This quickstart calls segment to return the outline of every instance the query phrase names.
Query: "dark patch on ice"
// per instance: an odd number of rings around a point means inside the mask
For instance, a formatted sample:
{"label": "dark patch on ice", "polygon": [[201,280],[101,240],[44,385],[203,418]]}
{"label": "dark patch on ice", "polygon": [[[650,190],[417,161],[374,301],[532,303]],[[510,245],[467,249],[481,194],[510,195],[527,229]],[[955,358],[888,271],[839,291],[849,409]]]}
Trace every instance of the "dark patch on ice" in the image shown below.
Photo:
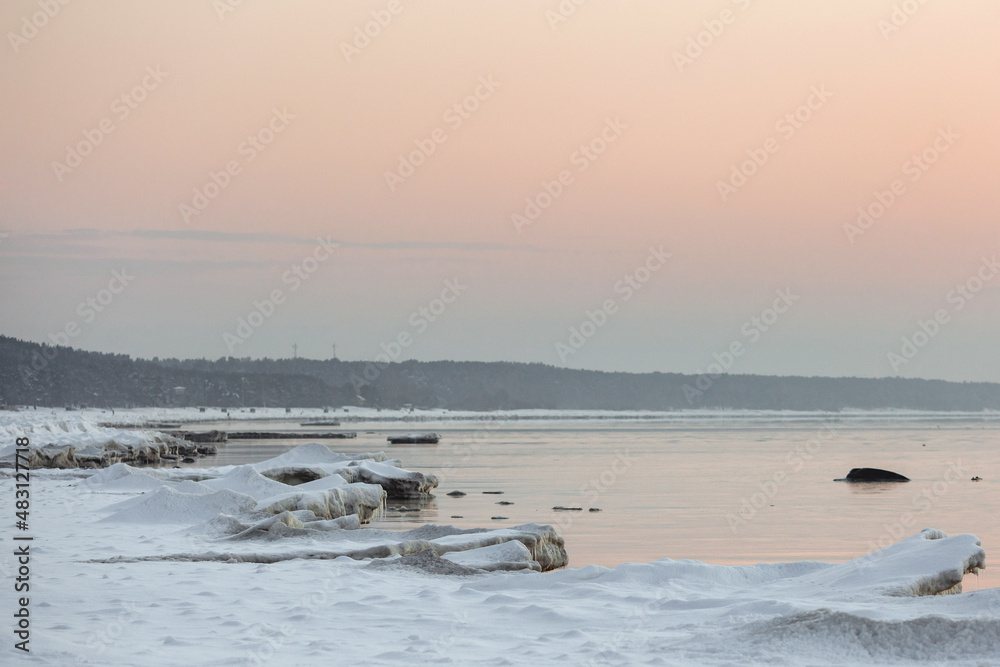
{"label": "dark patch on ice", "polygon": [[467,567],[439,557],[430,548],[398,558],[382,560],[373,560],[367,567],[368,569],[383,570],[418,570],[424,573],[448,576],[469,576],[481,574],[480,570]]}
{"label": "dark patch on ice", "polygon": [[929,616],[901,621],[881,621],[843,612],[820,609],[753,623],[745,630],[748,643],[769,652],[778,647],[783,654],[838,656],[843,663],[894,662],[908,661],[925,662],[929,661],[984,660],[991,665],[996,658],[996,648],[1000,643],[1000,619],[953,619],[937,616]]}

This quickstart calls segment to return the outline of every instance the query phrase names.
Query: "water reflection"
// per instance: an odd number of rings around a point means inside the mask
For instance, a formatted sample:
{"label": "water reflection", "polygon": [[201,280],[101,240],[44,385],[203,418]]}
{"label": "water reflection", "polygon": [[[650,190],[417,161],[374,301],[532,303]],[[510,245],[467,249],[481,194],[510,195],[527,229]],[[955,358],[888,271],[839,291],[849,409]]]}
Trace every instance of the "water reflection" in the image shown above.
{"label": "water reflection", "polygon": [[388,499],[385,511],[377,522],[372,523],[372,527],[393,527],[385,524],[414,523],[421,524],[431,522],[437,522],[439,517],[439,509],[436,497],[425,497],[421,498]]}
{"label": "water reflection", "polygon": [[907,484],[898,482],[845,482],[844,485],[849,488],[852,495],[857,495],[861,496],[870,495],[875,495],[890,491],[899,490]]}

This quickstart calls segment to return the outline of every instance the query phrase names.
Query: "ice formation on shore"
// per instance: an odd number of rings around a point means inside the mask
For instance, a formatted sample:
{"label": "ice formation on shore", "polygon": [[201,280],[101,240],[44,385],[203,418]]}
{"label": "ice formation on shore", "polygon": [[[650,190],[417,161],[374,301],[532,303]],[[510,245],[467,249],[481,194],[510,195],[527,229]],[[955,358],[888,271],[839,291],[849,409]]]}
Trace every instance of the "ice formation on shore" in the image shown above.
{"label": "ice formation on shore", "polygon": [[[188,442],[166,434],[151,430],[133,430],[101,426],[83,420],[60,420],[46,423],[26,423],[0,424],[0,442],[13,441],[19,437],[27,437],[30,441],[28,461],[32,469],[47,468],[103,468],[118,462],[153,464],[166,460],[215,453],[215,446]],[[14,445],[0,446],[0,467],[14,467]]]}
{"label": "ice formation on shore", "polygon": [[[267,460],[252,464],[205,469],[163,469],[138,468],[118,463],[77,483],[92,492],[139,492],[143,494],[109,506],[103,523],[174,524],[187,526],[190,534],[202,535],[215,548],[197,553],[173,553],[142,556],[135,560],[208,561],[271,563],[301,558],[329,560],[344,556],[356,559],[389,558],[427,551],[435,557],[449,556],[455,562],[476,571],[525,569],[543,571],[564,567],[568,560],[563,541],[551,527],[532,524],[495,530],[429,525],[406,531],[362,529],[385,505],[387,497],[413,497],[428,494],[437,484],[436,477],[400,468],[400,462],[377,453],[348,456],[332,452],[323,444],[309,443]],[[469,552],[464,558],[454,560],[457,552]],[[521,545],[497,548],[512,541]],[[124,554],[117,562],[131,558]]]}

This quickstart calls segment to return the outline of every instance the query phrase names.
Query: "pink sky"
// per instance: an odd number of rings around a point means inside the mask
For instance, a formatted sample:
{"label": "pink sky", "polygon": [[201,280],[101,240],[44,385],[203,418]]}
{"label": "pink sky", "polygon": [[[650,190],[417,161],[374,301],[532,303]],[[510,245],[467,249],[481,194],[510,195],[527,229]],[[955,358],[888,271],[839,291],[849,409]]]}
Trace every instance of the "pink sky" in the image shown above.
{"label": "pink sky", "polygon": [[[1000,284],[987,261],[998,252],[1000,113],[1000,2],[908,3],[877,0],[672,3],[589,1],[558,22],[559,2],[245,2],[220,16],[211,1],[70,3],[48,18],[38,2],[16,0],[1,7],[0,234],[1,333],[42,342],[76,322],[73,346],[145,356],[288,356],[329,357],[334,341],[341,359],[371,359],[403,332],[413,337],[401,358],[532,361],[605,370],[697,372],[737,341],[747,344],[731,373],[900,376],[1000,381],[996,334],[1000,327]],[[629,299],[617,285],[661,246],[672,256]],[[227,335],[277,289],[284,299],[251,335],[235,345]],[[844,229],[898,179],[896,200],[861,235]],[[786,287],[800,298],[754,341],[746,332]],[[567,183],[535,220],[517,229],[513,217],[562,174]],[[86,322],[87,306],[122,268],[136,277]],[[454,279],[467,288],[423,329],[414,323]],[[615,311],[578,348],[569,345],[573,333],[610,299]],[[762,164],[723,200],[718,185],[755,154]],[[317,237],[340,244],[301,280],[291,267],[312,262]],[[69,171],[66,150],[90,139],[101,141]],[[422,145],[433,149],[409,175],[398,164]],[[920,348],[903,363],[891,361],[916,334]],[[213,198],[194,216],[195,191],[208,185]],[[923,341],[920,327],[944,310],[943,323]],[[366,43],[355,36],[379,16],[385,22]],[[952,290],[969,281],[983,286],[968,300]],[[926,151],[933,164],[906,164]],[[211,172],[227,186],[212,192]]]}

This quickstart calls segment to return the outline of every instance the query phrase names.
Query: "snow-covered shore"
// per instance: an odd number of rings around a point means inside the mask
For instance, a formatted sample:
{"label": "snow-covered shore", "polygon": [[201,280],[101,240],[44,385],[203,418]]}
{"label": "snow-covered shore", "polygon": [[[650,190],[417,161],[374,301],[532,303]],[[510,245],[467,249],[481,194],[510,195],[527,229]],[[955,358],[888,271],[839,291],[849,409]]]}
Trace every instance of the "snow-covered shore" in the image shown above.
{"label": "snow-covered shore", "polygon": [[[1000,589],[950,595],[927,595],[958,591],[963,576],[985,566],[985,555],[976,537],[926,530],[866,557],[842,564],[807,562],[728,566],[674,560],[538,572],[558,565],[559,539],[551,529],[531,524],[490,530],[432,526],[397,532],[363,527],[392,489],[419,494],[433,490],[432,479],[378,453],[341,456],[316,443],[260,463],[211,469],[147,469],[118,464],[103,470],[41,470],[31,472],[30,546],[31,655],[15,650],[11,632],[0,650],[3,664],[183,665],[478,664],[843,665],[876,663],[982,665],[1000,662]],[[76,430],[8,417],[4,435],[49,433],[67,443],[104,433],[94,424]],[[0,472],[0,490],[9,505],[15,496],[10,470]],[[0,609],[8,618],[16,603],[12,586],[5,586]],[[18,566],[9,553],[0,562],[3,578],[11,582]]]}

